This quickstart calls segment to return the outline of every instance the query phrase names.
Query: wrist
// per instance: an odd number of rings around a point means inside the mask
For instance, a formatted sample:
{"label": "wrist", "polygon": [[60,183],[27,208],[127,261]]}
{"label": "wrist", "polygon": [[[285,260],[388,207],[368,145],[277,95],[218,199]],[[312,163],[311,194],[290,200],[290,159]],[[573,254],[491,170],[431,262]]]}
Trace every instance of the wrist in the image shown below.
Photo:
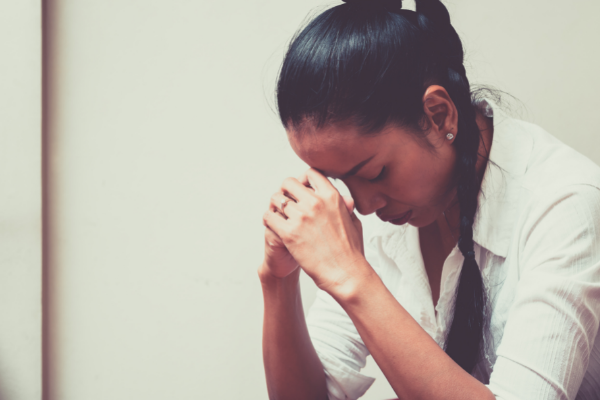
{"label": "wrist", "polygon": [[364,258],[354,267],[355,273],[353,273],[346,279],[332,286],[326,290],[342,307],[351,306],[360,303],[362,298],[369,295],[372,290],[378,290],[379,286],[384,286],[378,274],[373,269]]}
{"label": "wrist", "polygon": [[264,261],[259,267],[257,272],[259,277],[262,287],[269,286],[292,285],[296,285],[299,281],[300,271],[299,267],[288,275],[284,277],[278,277],[274,275],[268,265]]}
{"label": "wrist", "polygon": [[300,268],[298,268],[287,276],[282,278],[276,276],[271,273],[267,265],[260,265],[258,272],[262,289],[265,308],[265,312],[274,312],[282,307],[291,310],[302,306],[300,294],[300,281],[299,283]]}

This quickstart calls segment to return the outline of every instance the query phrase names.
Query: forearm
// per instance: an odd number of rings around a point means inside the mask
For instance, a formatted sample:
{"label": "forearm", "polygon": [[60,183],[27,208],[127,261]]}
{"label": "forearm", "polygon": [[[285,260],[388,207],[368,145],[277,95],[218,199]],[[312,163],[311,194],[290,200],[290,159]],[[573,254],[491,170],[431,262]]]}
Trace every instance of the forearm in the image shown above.
{"label": "forearm", "polygon": [[260,273],[264,299],[263,348],[263,358],[269,395],[270,399],[327,399],[324,370],[310,339],[305,320],[299,285],[299,268],[287,277],[282,279],[272,278]]}
{"label": "forearm", "polygon": [[356,288],[346,288],[343,297],[336,298],[349,315],[370,352],[400,399],[426,399],[431,400],[462,399],[494,399],[493,394],[482,384],[456,364],[422,328],[391,294],[377,275],[375,273],[358,283]]}

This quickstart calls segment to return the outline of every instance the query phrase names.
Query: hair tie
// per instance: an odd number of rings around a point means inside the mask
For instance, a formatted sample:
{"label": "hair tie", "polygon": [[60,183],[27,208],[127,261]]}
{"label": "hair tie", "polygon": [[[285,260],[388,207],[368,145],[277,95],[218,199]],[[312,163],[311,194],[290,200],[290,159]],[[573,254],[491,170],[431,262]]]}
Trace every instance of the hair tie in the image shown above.
{"label": "hair tie", "polygon": [[364,6],[368,6],[374,8],[376,7],[389,6],[393,8],[402,9],[402,0],[341,0],[344,2],[350,4],[359,4]]}

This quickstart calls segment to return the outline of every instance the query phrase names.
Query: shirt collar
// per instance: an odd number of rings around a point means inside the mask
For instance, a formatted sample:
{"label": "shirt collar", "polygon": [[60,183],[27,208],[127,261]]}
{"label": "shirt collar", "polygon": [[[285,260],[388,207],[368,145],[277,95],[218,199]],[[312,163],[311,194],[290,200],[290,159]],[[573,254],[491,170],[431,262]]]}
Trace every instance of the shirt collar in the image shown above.
{"label": "shirt collar", "polygon": [[488,165],[487,164],[478,198],[478,209],[473,226],[473,238],[476,243],[501,257],[506,257],[518,209],[518,199],[521,188],[517,179],[525,173],[533,144],[533,139],[523,128],[523,124],[512,118],[507,117],[504,113],[493,101],[486,99],[479,104],[485,115],[493,118],[494,130]]}

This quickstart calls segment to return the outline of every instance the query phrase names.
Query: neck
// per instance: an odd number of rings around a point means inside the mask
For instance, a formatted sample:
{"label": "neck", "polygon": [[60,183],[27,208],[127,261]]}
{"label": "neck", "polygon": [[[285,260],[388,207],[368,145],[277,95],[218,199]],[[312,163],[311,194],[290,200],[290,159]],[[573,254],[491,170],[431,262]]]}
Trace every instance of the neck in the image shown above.
{"label": "neck", "polygon": [[[447,209],[436,220],[445,248],[449,245],[450,249],[456,245],[460,232],[460,208],[456,194]],[[481,184],[488,161],[492,143],[493,135],[493,119],[484,116],[478,109],[476,120],[480,130],[481,136],[478,153],[479,157],[476,165],[476,169],[479,180],[479,184]]]}

